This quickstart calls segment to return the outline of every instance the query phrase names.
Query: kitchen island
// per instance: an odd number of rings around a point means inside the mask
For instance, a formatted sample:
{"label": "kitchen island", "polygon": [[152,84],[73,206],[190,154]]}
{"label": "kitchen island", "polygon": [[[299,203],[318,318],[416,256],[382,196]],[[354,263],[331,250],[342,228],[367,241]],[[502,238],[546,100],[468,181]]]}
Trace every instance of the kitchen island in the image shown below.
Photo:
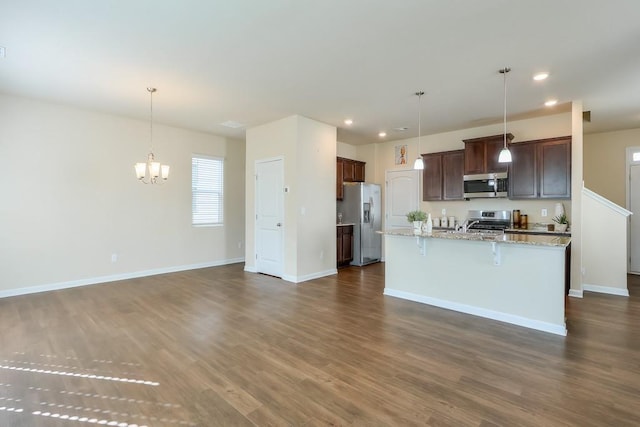
{"label": "kitchen island", "polygon": [[415,235],[412,229],[385,230],[385,295],[392,296],[506,322],[560,335],[566,335],[565,314],[565,252],[570,242],[570,237],[537,235],[437,232],[430,234]]}

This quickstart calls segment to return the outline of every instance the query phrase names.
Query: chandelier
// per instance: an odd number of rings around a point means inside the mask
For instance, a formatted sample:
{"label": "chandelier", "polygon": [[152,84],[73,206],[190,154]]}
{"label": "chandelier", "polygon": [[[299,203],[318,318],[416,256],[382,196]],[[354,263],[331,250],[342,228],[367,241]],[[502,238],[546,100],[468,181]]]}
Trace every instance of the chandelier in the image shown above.
{"label": "chandelier", "polygon": [[170,166],[166,165],[161,165],[161,162],[156,162],[152,147],[153,143],[153,94],[156,92],[156,88],[148,87],[147,90],[150,94],[150,151],[146,162],[140,162],[135,164],[135,169],[136,175],[139,181],[145,184],[161,184],[168,179]]}

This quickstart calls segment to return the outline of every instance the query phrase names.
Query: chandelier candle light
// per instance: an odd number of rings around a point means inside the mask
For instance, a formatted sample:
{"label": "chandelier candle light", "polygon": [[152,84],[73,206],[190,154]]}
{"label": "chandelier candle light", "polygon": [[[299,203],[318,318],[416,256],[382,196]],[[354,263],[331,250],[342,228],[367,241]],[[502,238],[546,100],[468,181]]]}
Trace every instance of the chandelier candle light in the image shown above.
{"label": "chandelier candle light", "polygon": [[500,151],[498,161],[500,163],[510,163],[512,160],[512,156],[510,151],[507,147],[507,92],[506,77],[507,73],[512,70],[508,67],[503,68],[498,71],[504,76],[504,136],[504,145],[502,150]]}
{"label": "chandelier candle light", "polygon": [[[150,153],[149,151],[147,162],[145,163],[140,162],[135,164],[136,175],[139,181],[148,184],[160,184],[168,179],[170,166],[166,165],[161,165],[160,162],[156,162],[155,159],[152,148],[153,142],[153,95],[156,91],[156,88],[148,87],[147,90],[150,94]],[[148,182],[145,178],[148,169],[149,177]],[[161,177],[162,181],[157,180]]]}
{"label": "chandelier candle light", "polygon": [[418,96],[419,102],[419,109],[418,132],[418,150],[417,157],[414,163],[413,169],[418,170],[424,170],[424,162],[422,157],[420,153],[421,127],[421,98],[424,93],[423,91],[419,91],[414,94]]}

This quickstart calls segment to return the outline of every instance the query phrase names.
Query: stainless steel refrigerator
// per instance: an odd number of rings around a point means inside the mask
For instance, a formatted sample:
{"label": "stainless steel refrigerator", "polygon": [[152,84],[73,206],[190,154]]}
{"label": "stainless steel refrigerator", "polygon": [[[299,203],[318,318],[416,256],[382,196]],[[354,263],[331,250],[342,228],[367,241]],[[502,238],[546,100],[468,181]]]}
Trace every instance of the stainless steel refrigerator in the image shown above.
{"label": "stainless steel refrigerator", "polygon": [[342,214],[342,223],[354,223],[354,258],[350,265],[360,266],[380,261],[381,257],[381,234],[376,232],[381,231],[381,188],[379,184],[357,183],[344,183],[343,200],[337,201],[337,212]]}

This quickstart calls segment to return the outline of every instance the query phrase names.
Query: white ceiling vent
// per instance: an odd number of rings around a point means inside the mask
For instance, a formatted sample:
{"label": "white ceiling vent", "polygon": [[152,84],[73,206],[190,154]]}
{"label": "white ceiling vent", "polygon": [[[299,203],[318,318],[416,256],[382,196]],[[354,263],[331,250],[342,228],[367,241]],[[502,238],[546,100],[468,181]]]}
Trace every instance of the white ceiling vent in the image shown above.
{"label": "white ceiling vent", "polygon": [[235,129],[245,127],[245,124],[244,124],[234,121],[229,120],[221,123],[220,124],[220,125],[231,128]]}

